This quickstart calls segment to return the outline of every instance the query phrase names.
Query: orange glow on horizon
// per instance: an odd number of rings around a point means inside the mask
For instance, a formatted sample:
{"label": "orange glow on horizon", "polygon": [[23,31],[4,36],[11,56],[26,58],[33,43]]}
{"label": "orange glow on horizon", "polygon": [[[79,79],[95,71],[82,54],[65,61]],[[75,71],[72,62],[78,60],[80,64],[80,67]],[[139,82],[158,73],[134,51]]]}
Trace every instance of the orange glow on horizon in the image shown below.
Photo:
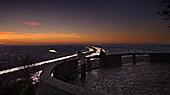
{"label": "orange glow on horizon", "polygon": [[[117,35],[112,32],[104,32],[86,33],[82,34],[78,33],[69,33],[71,34],[63,33],[56,33],[52,32],[44,33],[22,33],[24,34],[17,32],[10,32],[2,31],[4,32],[0,32],[0,43],[6,44],[9,45],[19,45],[36,44],[87,44],[104,43],[163,43],[169,43],[170,41],[170,39],[166,38],[165,36],[163,37],[159,37],[153,36],[152,39],[149,35],[145,36],[139,35],[141,36],[136,36],[129,34],[131,32],[127,32],[126,35],[121,34],[117,34]],[[146,38],[143,38],[144,37]]]}
{"label": "orange glow on horizon", "polygon": [[0,35],[12,34],[17,33],[15,32],[10,32],[2,31],[4,32],[0,32]]}
{"label": "orange glow on horizon", "polygon": [[[63,33],[59,33],[57,34],[52,32],[48,33],[36,33],[30,34],[32,33],[26,33],[22,34],[15,32],[0,32],[0,42],[3,43],[11,45],[12,44],[59,44],[76,43],[80,44],[85,43],[96,43],[107,42],[104,38],[107,36],[102,34],[97,35],[93,34],[94,33],[88,34],[71,33],[69,34]],[[101,40],[103,41],[100,41]]]}
{"label": "orange glow on horizon", "polygon": [[34,45],[49,44],[105,44],[109,43],[107,44],[116,43],[114,44],[119,43],[162,43],[161,41],[147,40],[143,41],[137,40],[139,41],[131,40],[126,40],[128,41],[122,40],[117,40],[113,39],[112,41],[105,40],[103,37],[102,39],[98,40],[100,39],[62,39],[56,40],[58,39],[50,40],[45,39],[41,40],[43,39],[39,40],[31,40],[33,41],[29,40],[30,41],[26,40],[9,40],[5,42],[4,42],[0,44],[13,45]]}

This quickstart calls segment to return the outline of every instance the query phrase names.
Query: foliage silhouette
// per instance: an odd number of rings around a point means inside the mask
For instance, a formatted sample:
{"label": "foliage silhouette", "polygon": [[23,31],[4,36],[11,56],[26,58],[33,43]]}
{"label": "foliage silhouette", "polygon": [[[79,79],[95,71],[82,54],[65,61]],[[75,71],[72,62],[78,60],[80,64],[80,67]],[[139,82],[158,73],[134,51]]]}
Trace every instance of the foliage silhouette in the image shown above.
{"label": "foliage silhouette", "polygon": [[[158,14],[165,17],[164,21],[165,20],[170,20],[170,0],[163,0],[162,3],[165,7],[165,9],[164,9],[159,12],[157,12]],[[170,26],[169,27],[170,29]]]}

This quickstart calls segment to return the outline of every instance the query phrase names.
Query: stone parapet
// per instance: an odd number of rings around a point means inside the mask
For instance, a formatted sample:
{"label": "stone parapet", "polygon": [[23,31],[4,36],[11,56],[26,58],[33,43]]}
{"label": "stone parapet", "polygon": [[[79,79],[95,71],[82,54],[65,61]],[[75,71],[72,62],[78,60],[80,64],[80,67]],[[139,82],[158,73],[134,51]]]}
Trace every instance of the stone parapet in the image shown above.
{"label": "stone parapet", "polygon": [[[87,90],[78,86],[73,85],[66,83],[62,81],[63,78],[67,78],[67,76],[72,76],[70,75],[75,74],[73,70],[73,72],[70,71],[74,69],[71,69],[72,66],[75,70],[75,65],[73,66],[69,64],[71,64],[77,61],[76,60],[75,58],[71,59],[67,60],[69,61],[63,62],[65,61],[58,62],[55,64],[50,65],[46,68],[45,68],[40,76],[40,81],[38,91],[38,95],[99,95],[99,93],[95,93],[97,92]],[[59,74],[60,79],[58,79],[54,77],[51,76],[52,72],[57,68],[59,68],[59,72],[62,74]],[[65,69],[63,68],[66,67]],[[62,72],[63,71],[65,72]],[[62,75],[63,74],[65,75]]]}

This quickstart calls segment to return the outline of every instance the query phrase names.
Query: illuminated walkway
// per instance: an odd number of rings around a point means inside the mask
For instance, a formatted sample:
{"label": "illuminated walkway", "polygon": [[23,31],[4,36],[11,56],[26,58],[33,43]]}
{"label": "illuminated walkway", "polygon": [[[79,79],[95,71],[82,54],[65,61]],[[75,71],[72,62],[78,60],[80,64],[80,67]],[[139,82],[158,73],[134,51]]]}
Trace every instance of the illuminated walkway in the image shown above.
{"label": "illuminated walkway", "polygon": [[170,64],[160,63],[154,63],[142,62],[140,63],[136,63],[135,65],[128,63],[130,64],[125,64],[121,66],[117,67],[102,68],[93,70],[89,72],[87,72],[87,76],[85,81],[82,81],[78,79],[77,79],[66,81],[71,84],[77,85],[86,89],[88,89],[93,90],[102,94],[106,95],[110,94],[111,95],[170,95]]}

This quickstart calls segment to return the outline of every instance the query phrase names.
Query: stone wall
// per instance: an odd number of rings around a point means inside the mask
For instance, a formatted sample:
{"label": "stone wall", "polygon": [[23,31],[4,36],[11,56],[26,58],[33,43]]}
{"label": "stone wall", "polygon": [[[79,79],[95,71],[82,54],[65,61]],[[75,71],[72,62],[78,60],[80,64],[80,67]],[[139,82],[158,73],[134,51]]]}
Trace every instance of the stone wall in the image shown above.
{"label": "stone wall", "polygon": [[63,62],[63,63],[58,65],[52,70],[53,72],[54,77],[61,80],[66,79],[75,74],[76,72],[77,67],[78,63],[78,60],[74,59],[76,60],[68,60],[67,62],[67,60]]}
{"label": "stone wall", "polygon": [[[64,78],[68,78],[67,77],[73,74],[75,74],[75,71],[71,71],[71,70],[75,70],[76,66],[75,68],[76,65],[70,65],[73,64],[77,64],[77,60],[74,58],[72,59],[68,59],[65,63],[65,61],[58,62],[55,64],[50,65],[46,68],[43,71],[40,76],[40,81],[38,91],[38,95],[100,95],[100,94],[93,91],[90,91],[80,87],[66,83],[62,81],[60,81]],[[56,78],[52,77],[51,74],[53,71],[54,70],[58,69],[56,68],[60,69],[56,72],[58,73],[58,78],[59,76],[60,80]],[[64,70],[64,75],[62,75],[63,73]],[[71,68],[72,67],[74,68]],[[68,70],[70,71],[67,71]],[[60,73],[62,74],[59,74]]]}
{"label": "stone wall", "polygon": [[121,65],[122,63],[121,59],[122,61],[122,55],[107,55],[106,58],[106,63],[105,61],[106,66],[115,65]]}
{"label": "stone wall", "polygon": [[170,62],[170,53],[151,53],[150,55],[149,53],[150,61],[151,62]]}

